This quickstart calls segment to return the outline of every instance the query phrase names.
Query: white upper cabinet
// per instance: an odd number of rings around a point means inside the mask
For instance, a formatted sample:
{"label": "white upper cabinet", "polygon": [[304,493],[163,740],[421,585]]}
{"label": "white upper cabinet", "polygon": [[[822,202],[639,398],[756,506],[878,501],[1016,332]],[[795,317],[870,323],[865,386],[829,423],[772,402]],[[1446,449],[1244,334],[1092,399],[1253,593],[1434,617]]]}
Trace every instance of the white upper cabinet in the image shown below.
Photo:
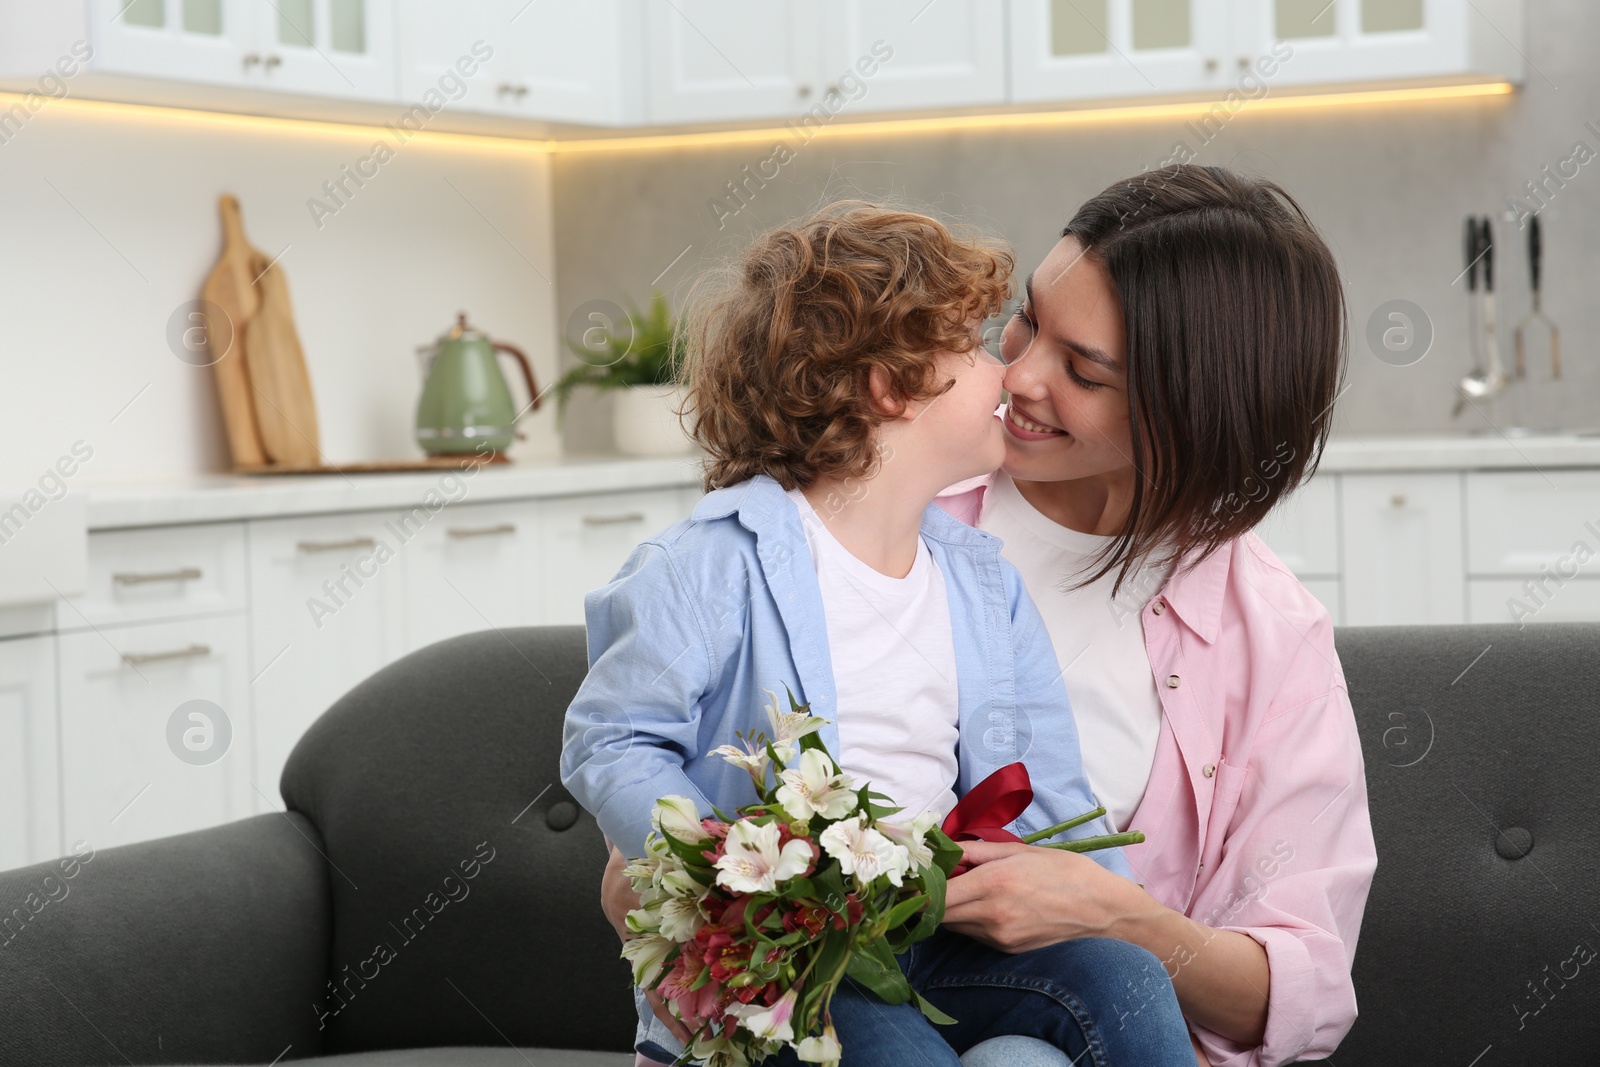
{"label": "white upper cabinet", "polygon": [[447,5],[434,0],[399,0],[400,93],[404,101],[415,101],[431,90],[444,94],[453,108],[515,117],[595,125],[617,125],[642,122],[642,74],[638,60],[640,26],[625,0],[563,3],[493,0]]}
{"label": "white upper cabinet", "polygon": [[1267,83],[1287,85],[1391,82],[1407,78],[1501,77],[1519,83],[1524,75],[1521,53],[1524,32],[1521,0],[1275,0],[1234,0],[1234,46],[1241,63],[1267,53],[1277,43],[1280,55],[1288,53]]}
{"label": "white upper cabinet", "polygon": [[327,97],[392,101],[395,97],[394,9],[390,0],[273,0],[272,4],[243,0],[88,0],[89,33],[95,50],[94,65],[99,71],[272,90]]}
{"label": "white upper cabinet", "polygon": [[843,99],[843,107],[864,112],[1000,104],[1006,100],[1004,8],[988,0],[831,0],[825,0],[822,25],[824,93],[837,92]]}
{"label": "white upper cabinet", "polygon": [[1011,0],[1011,99],[1017,103],[1145,96],[1219,89],[1230,85],[1223,60],[1229,49],[1229,4],[1220,0]]}
{"label": "white upper cabinet", "polygon": [[677,0],[646,4],[646,50],[648,61],[647,117],[655,124],[797,116],[821,100],[823,85],[819,8],[815,0],[775,0],[757,5],[744,0]]}

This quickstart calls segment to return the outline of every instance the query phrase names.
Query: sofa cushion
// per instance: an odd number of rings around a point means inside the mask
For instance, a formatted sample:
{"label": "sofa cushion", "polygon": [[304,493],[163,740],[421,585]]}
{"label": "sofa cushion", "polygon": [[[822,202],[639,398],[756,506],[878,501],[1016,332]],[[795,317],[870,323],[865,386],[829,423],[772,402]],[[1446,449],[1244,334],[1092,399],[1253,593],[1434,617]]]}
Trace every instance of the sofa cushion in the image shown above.
{"label": "sofa cushion", "polygon": [[366,679],[332,706],[301,739],[288,761],[280,786],[287,805],[315,821],[327,846],[333,907],[330,984],[316,1002],[298,1007],[324,1029],[327,1053],[442,1046],[535,1047],[627,1051],[635,1023],[628,971],[597,901],[606,850],[598,827],[558,782],[562,719],[588,664],[582,627],[493,630],[449,639],[408,655]]}

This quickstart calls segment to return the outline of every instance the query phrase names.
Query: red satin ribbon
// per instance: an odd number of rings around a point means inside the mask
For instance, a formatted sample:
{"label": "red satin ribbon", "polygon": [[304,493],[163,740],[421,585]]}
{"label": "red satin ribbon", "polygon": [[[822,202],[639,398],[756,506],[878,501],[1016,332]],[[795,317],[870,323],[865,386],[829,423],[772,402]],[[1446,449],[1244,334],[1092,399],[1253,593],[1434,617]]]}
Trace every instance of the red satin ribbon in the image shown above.
{"label": "red satin ribbon", "polygon": [[[1028,771],[1022,762],[1015,762],[998,769],[967,792],[945,818],[941,828],[952,840],[1020,841],[1019,837],[1005,828],[1025,811],[1034,798]],[[964,873],[972,867],[963,860],[951,873],[951,877]]]}

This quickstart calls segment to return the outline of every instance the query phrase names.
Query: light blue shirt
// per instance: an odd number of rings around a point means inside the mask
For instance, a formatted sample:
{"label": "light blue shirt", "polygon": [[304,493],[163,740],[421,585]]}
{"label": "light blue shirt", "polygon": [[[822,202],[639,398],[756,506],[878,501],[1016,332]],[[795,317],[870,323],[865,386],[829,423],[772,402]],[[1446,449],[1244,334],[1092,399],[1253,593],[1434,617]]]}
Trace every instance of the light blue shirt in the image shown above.
{"label": "light blue shirt", "polygon": [[[586,595],[589,671],[567,712],[560,766],[561,780],[626,856],[643,856],[653,802],[669,793],[691,798],[704,817],[716,806],[725,814],[757,799],[746,771],[708,752],[745,731],[771,732],[763,708],[772,689],[786,711],[785,686],[828,723],[820,733],[830,752],[840,753],[834,681],[821,594],[797,509],[776,481],[761,475],[704,496],[690,517],[639,545],[610,584]],[[929,505],[920,529],[946,583],[957,671],[960,735],[956,792],[961,796],[999,767],[1023,759],[1035,788],[1033,802],[1008,828],[1020,836],[1064,821],[1097,807],[1081,763],[1078,736],[1059,666],[1041,617],[1013,567],[1000,558],[1001,541]],[[1086,854],[1111,872],[1134,878],[1120,847]],[[1064,835],[1080,837],[1113,832],[1103,816]]]}

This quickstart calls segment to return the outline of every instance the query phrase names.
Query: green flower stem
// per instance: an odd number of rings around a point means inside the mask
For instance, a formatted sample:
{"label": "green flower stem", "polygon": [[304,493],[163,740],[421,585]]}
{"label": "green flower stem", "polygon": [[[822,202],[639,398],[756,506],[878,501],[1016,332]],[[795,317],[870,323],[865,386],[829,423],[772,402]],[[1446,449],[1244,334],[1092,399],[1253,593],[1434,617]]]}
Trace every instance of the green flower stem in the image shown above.
{"label": "green flower stem", "polygon": [[1145,835],[1137,830],[1113,834],[1097,836],[1062,842],[1052,842],[1044,843],[1040,847],[1053,848],[1082,853],[1100,849],[1140,843],[1145,840]]}
{"label": "green flower stem", "polygon": [[1106,808],[1098,807],[1091,811],[1056,825],[1026,836],[1021,839],[1024,843],[1032,844],[1037,843],[1106,814]]}

